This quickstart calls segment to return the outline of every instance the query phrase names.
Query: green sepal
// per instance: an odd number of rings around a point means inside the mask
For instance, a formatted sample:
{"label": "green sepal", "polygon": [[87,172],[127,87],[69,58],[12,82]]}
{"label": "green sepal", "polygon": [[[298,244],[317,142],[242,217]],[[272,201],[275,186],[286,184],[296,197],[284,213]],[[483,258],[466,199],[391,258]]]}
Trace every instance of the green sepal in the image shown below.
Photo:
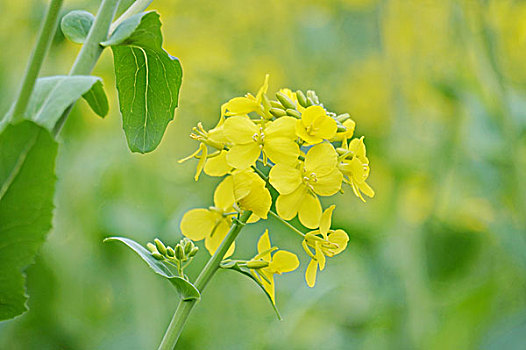
{"label": "green sepal", "polygon": [[62,32],[66,38],[75,43],[79,44],[83,44],[85,41],[95,18],[92,14],[86,11],[78,10],[74,10],[65,15],[62,19],[60,24]]}
{"label": "green sepal", "polygon": [[194,285],[182,277],[175,276],[166,264],[161,261],[155,259],[150,252],[138,243],[130,239],[122,237],[109,237],[103,240],[104,242],[117,241],[122,242],[140,256],[155,273],[169,280],[183,300],[187,301],[200,299],[200,293]]}
{"label": "green sepal", "polygon": [[155,150],[161,141],[167,126],[174,116],[175,109],[178,105],[178,100],[182,77],[182,70],[179,60],[163,50],[162,45],[161,23],[157,12],[145,12],[130,17],[118,26],[109,40],[105,41],[102,45],[111,46],[114,57],[114,65],[120,109],[123,120],[123,127],[129,147],[132,152],[146,153]]}
{"label": "green sepal", "polygon": [[282,321],[282,318],[277,307],[274,303],[269,293],[265,290],[263,286],[252,274],[248,268],[240,265],[240,263],[246,263],[243,261],[229,260],[225,260],[220,263],[220,267],[227,270],[231,270],[236,271],[248,277],[254,281],[261,289],[265,294],[274,310],[278,319]]}

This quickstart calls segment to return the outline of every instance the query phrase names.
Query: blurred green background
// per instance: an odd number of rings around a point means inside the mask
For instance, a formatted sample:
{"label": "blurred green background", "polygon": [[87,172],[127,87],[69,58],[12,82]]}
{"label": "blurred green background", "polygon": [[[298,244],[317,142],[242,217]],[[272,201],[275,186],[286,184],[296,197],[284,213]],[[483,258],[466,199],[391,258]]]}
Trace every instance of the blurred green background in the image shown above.
{"label": "blurred green background", "polygon": [[[198,184],[192,180],[196,162],[176,163],[198,146],[187,135],[199,120],[207,127],[215,126],[221,103],[259,87],[266,72],[271,74],[270,92],[282,87],[314,89],[330,110],[351,113],[357,124],[356,136],[364,135],[372,168],[369,182],[378,195],[364,204],[349,191],[324,202],[325,206],[336,200],[334,226],[344,228],[352,238],[348,251],[330,260],[313,290],[306,286],[303,276],[307,261],[296,236],[272,220],[248,227],[241,235],[235,257],[253,257],[257,238],[268,225],[274,244],[300,254],[301,269],[277,278],[277,302],[284,319],[278,322],[265,296],[252,281],[223,270],[211,282],[181,337],[177,349],[526,349],[526,171],[526,2],[506,0],[468,1],[437,0],[225,1],[155,0],[150,8],[160,10],[166,49],[182,60],[184,75],[180,106],[158,150],[148,155],[130,154],[126,146],[115,95],[111,52],[105,52],[94,73],[103,77],[112,108],[105,121],[96,117],[82,100],[76,106],[63,131],[57,167],[58,177],[54,226],[34,265],[27,270],[30,313],[0,324],[0,349],[152,349],[157,346],[178,302],[170,285],[150,272],[144,263],[122,245],[101,243],[107,235],[124,235],[144,243],[156,237],[172,243],[180,239],[179,222],[186,209],[211,206],[213,189],[220,179],[203,176]],[[40,0],[0,1],[0,112],[6,112],[17,89],[47,1]],[[57,34],[41,75],[66,74],[79,48]],[[63,14],[72,9],[97,10],[96,0],[66,0]],[[189,274],[194,277],[208,256],[203,249]]]}

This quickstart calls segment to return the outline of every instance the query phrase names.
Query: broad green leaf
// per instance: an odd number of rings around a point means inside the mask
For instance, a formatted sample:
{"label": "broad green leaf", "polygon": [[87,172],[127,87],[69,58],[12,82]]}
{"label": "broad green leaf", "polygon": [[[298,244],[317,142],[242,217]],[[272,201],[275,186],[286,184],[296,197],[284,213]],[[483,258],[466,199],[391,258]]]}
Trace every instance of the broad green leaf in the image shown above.
{"label": "broad green leaf", "polygon": [[200,300],[200,294],[196,287],[188,281],[183,278],[174,275],[168,267],[162,262],[154,258],[148,250],[136,242],[130,239],[122,237],[109,237],[104,240],[104,242],[117,241],[124,243],[142,258],[154,272],[169,280],[176,289],[181,298],[186,301],[189,300]]}
{"label": "broad green leaf", "polygon": [[115,31],[111,38],[103,44],[113,47],[116,82],[123,121],[123,128],[125,132],[130,150],[134,152],[146,153],[154,150],[160,143],[168,123],[172,120],[178,103],[178,98],[182,77],[182,69],[178,59],[171,56],[162,49],[161,23],[158,14],[153,11],[132,16],[121,24]]}
{"label": "broad green leaf", "polygon": [[254,281],[261,289],[265,294],[270,302],[279,320],[283,319],[282,318],[277,307],[273,302],[271,297],[260,282],[255,278],[247,267],[239,265],[239,261],[233,260],[225,260],[220,263],[221,268],[229,270],[236,271],[248,277]]}
{"label": "broad green leaf", "polygon": [[24,119],[30,120],[52,131],[56,123],[68,107],[76,102],[79,98],[84,96],[94,111],[103,117],[108,110],[108,103],[102,87],[101,79],[93,76],[53,76],[38,79],[24,115]]}
{"label": "broad green leaf", "polygon": [[86,11],[75,10],[70,12],[62,18],[61,23],[61,29],[66,38],[75,43],[80,44],[84,43],[95,18],[92,14]]}
{"label": "broad green leaf", "polygon": [[24,269],[32,262],[52,225],[53,199],[56,178],[54,172],[57,144],[48,131],[30,121],[24,121],[15,125],[7,124],[0,134],[0,320],[12,318],[27,310],[26,302]]}

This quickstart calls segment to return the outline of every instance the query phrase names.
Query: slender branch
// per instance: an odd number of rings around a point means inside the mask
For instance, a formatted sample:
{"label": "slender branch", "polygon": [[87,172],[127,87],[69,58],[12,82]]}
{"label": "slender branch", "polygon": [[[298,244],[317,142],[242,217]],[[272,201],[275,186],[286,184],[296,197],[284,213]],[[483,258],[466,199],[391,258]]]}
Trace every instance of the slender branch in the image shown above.
{"label": "slender branch", "polygon": [[269,214],[270,214],[279,221],[293,231],[303,237],[305,237],[305,234],[300,231],[295,227],[293,225],[286,221],[278,215],[278,214],[271,210],[269,210]]}
{"label": "slender branch", "polygon": [[[251,211],[244,211],[238,220],[234,220],[233,224],[219,247],[200,273],[195,283],[196,287],[201,293],[217,270],[221,261],[228,250],[251,215]],[[172,350],[176,344],[191,311],[197,302],[196,300],[186,301],[180,300],[178,306],[166,331],[158,350]]]}
{"label": "slender branch", "polygon": [[115,22],[111,24],[109,32],[110,32],[110,34],[114,32],[117,27],[125,20],[131,17],[136,14],[143,12],[152,2],[154,0],[136,0]]}
{"label": "slender branch", "polygon": [[[89,75],[99,58],[104,48],[99,43],[107,39],[109,28],[118,6],[119,0],[102,0],[94,22],[82,47],[68,75]],[[73,107],[73,104],[68,107],[60,118],[55,126],[54,131],[55,137],[59,133]]]}
{"label": "slender branch", "polygon": [[35,84],[36,80],[44,59],[54,36],[57,26],[58,14],[64,0],[51,0],[41,27],[39,35],[33,52],[25,72],[22,84],[16,101],[13,110],[12,119],[16,120],[22,117],[26,109]]}

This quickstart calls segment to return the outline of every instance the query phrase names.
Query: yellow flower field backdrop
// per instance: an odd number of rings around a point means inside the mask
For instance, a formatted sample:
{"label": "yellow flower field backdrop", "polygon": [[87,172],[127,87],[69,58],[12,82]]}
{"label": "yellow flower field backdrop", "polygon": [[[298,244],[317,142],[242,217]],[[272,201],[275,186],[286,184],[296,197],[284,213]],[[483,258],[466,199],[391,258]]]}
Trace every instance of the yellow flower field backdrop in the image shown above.
{"label": "yellow flower field backdrop", "polygon": [[[303,274],[311,259],[303,253],[294,234],[269,218],[269,234],[275,247],[298,254],[301,268],[276,279],[277,305],[284,320],[280,322],[256,283],[228,271],[220,271],[189,320],[176,349],[521,349],[526,325],[526,2],[509,0],[457,1],[450,0],[210,1],[155,0],[149,8],[161,10],[166,49],[181,60],[184,72],[179,107],[157,151],[146,155],[131,154],[127,148],[118,111],[110,51],[105,52],[94,74],[103,77],[112,110],[102,121],[80,100],[64,128],[57,169],[58,177],[54,226],[36,262],[27,272],[31,311],[12,321],[0,323],[0,349],[154,349],[178,302],[170,284],[150,273],[144,263],[120,246],[101,243],[109,235],[124,235],[145,244],[157,237],[173,245],[183,237],[178,227],[185,211],[212,206],[212,194],[220,179],[202,175],[198,184],[194,180],[196,161],[177,162],[195,150],[198,144],[187,136],[200,120],[208,131],[218,121],[221,103],[259,88],[266,73],[270,74],[270,93],[284,87],[315,90],[328,109],[350,114],[356,124],[355,137],[363,135],[371,170],[367,183],[375,190],[375,197],[363,203],[348,186],[344,195],[337,196],[331,226],[345,230],[350,238],[347,249],[331,258],[327,269],[317,275],[315,289],[308,288]],[[17,90],[46,2],[39,0],[0,2],[0,113],[8,109]],[[67,72],[79,48],[58,33],[41,75]],[[237,241],[236,253],[249,258],[257,254],[255,245],[266,225],[259,223],[244,230]],[[65,10],[83,8],[95,13],[97,1],[65,0]],[[199,242],[200,252],[187,273],[194,276],[207,257],[204,242]],[[332,203],[320,198],[325,209]]]}

